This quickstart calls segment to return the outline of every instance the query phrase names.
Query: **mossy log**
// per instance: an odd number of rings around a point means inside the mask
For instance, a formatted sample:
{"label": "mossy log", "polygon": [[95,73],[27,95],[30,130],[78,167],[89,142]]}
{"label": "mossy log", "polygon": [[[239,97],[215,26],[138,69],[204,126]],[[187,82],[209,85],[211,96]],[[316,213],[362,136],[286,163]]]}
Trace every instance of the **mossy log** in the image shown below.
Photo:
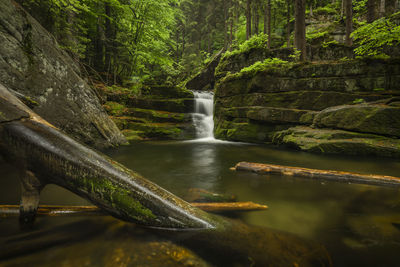
{"label": "mossy log", "polygon": [[[45,205],[41,205],[37,210],[37,216],[67,216],[71,215],[85,216],[108,215],[99,208],[95,206],[63,206]],[[218,213],[223,212],[249,211],[264,210],[268,208],[267,206],[251,202],[226,202],[222,203],[216,202],[212,202],[208,203],[190,203],[194,206],[205,211]],[[19,216],[20,205],[0,205],[0,217]]]}
{"label": "mossy log", "polygon": [[244,171],[253,172],[259,174],[279,174],[289,176],[293,176],[310,178],[315,179],[321,179],[334,181],[351,183],[364,184],[387,186],[400,186],[400,178],[398,177],[380,175],[368,174],[362,174],[350,172],[327,170],[311,169],[307,168],[284,166],[268,164],[253,163],[245,162],[239,162],[236,166],[231,169],[238,171]]}

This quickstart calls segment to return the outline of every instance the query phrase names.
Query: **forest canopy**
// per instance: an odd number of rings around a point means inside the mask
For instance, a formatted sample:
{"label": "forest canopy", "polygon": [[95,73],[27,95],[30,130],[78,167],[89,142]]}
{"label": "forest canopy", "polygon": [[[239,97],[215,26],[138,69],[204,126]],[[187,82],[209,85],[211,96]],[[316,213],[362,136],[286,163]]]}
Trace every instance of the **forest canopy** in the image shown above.
{"label": "forest canopy", "polygon": [[[190,77],[200,70],[218,51],[240,52],[255,46],[270,49],[296,46],[300,50],[305,49],[306,45],[323,46],[344,43],[350,46],[354,45],[356,55],[363,57],[379,56],[388,57],[390,49],[400,43],[398,0],[325,0],[321,1],[311,0],[148,0],[18,0],[48,30],[55,36],[61,47],[70,53],[90,75],[96,75],[108,84],[175,84]],[[295,35],[305,30],[304,48],[299,47],[299,43],[294,40],[300,40],[302,35]],[[297,25],[295,18],[304,13],[305,26]],[[338,38],[338,33],[342,32],[343,38]]]}

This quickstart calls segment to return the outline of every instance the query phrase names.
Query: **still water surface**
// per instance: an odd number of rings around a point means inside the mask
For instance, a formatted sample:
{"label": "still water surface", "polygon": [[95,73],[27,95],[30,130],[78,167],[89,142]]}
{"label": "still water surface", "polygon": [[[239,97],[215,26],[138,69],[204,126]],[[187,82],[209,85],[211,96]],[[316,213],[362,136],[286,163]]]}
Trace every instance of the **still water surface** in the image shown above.
{"label": "still water surface", "polygon": [[[389,175],[400,177],[400,161],[387,159],[334,156],[324,156],[292,151],[279,150],[265,146],[216,142],[212,143],[192,142],[145,142],[105,152],[111,157],[170,191],[182,197],[186,196],[189,188],[200,188],[219,193],[236,194],[239,201],[251,201],[268,205],[270,210],[241,214],[236,217],[250,225],[267,227],[293,233],[305,239],[311,239],[323,244],[330,253],[335,266],[398,266],[400,246],[400,194],[397,188],[338,183],[272,175],[261,176],[254,174],[229,171],[238,161],[246,161],[304,167]],[[123,225],[116,220],[105,217],[80,217],[78,218],[39,218],[33,234],[19,231],[16,218],[0,219],[0,246],[6,249],[7,253],[0,254],[0,265],[51,265],[58,261],[70,265],[97,264],[105,265],[110,264],[99,259],[107,256],[113,263],[118,265],[167,266],[168,261],[159,256],[164,249],[174,254],[177,261],[185,259],[184,265],[202,265],[213,261],[197,251],[187,252],[180,250],[165,240],[136,227]],[[19,186],[16,176],[16,170],[6,165],[0,165],[0,204],[17,204],[19,200]],[[88,204],[85,200],[55,186],[49,186],[44,189],[41,199],[41,204],[74,205]],[[127,260],[126,247],[132,248],[134,257]],[[202,255],[204,262],[190,255],[192,253]]]}

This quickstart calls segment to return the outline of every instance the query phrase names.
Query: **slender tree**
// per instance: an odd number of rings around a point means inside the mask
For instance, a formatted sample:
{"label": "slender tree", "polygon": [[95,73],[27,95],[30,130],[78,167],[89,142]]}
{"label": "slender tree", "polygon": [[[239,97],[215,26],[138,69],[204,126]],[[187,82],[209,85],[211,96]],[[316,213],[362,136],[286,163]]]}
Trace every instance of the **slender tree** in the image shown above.
{"label": "slender tree", "polygon": [[247,0],[246,5],[246,40],[249,40],[251,36],[251,20],[252,16],[251,12],[252,0]]}
{"label": "slender tree", "polygon": [[306,9],[305,0],[295,0],[295,47],[301,52],[300,57],[301,62],[306,60],[306,36],[305,13]]}
{"label": "slender tree", "polygon": [[271,37],[272,39],[271,32],[272,34],[271,27],[271,0],[267,0],[266,17],[267,15],[267,27],[268,43],[268,48],[271,49]]}
{"label": "slender tree", "polygon": [[352,0],[342,0],[345,2],[345,6],[346,24],[346,44],[350,46],[353,44],[352,38],[350,36],[353,30],[353,21],[352,23],[353,15]]}
{"label": "slender tree", "polygon": [[376,18],[375,7],[376,0],[368,0],[367,3],[367,21],[368,23],[372,23]]}
{"label": "slender tree", "polygon": [[286,0],[287,7],[286,20],[286,37],[287,47],[290,47],[291,29],[290,25],[291,15],[291,0]]}
{"label": "slender tree", "polygon": [[380,18],[385,16],[386,10],[386,2],[385,0],[381,0],[380,2],[379,15]]}

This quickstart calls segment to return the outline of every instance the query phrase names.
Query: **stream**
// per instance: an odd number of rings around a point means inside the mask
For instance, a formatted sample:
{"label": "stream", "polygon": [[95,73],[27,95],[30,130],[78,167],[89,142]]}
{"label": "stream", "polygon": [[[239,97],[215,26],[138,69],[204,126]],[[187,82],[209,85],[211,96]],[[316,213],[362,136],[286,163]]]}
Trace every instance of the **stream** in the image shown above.
{"label": "stream", "polygon": [[[339,170],[400,176],[400,162],[388,159],[316,155],[302,152],[279,150],[267,146],[227,143],[191,142],[147,142],[135,144],[106,152],[111,157],[179,196],[185,197],[189,188],[200,188],[219,193],[236,194],[239,201],[251,201],[268,205],[269,210],[238,214],[236,217],[247,224],[268,227],[293,233],[303,238],[314,240],[324,245],[332,256],[334,266],[394,266],[398,264],[398,252],[400,248],[400,203],[398,188],[339,183],[271,175],[260,176],[255,174],[234,172],[228,169],[240,161],[250,161],[313,168]],[[99,251],[114,251],[123,246],[132,248],[144,258],[158,252],[142,248],[143,244],[151,245],[165,242],[162,238],[149,234],[145,234],[143,229],[131,226],[128,231],[132,238],[121,243],[120,231],[108,233],[105,229],[115,229],[108,224],[118,224],[118,220],[107,217],[88,217],[39,217],[34,227],[40,232],[45,232],[42,236],[19,232],[17,218],[0,218],[0,240],[5,241],[10,252],[2,258],[4,264],[24,264],[29,263],[43,265],[43,261],[49,265],[57,261],[79,260],[84,262],[85,257],[97,258]],[[0,167],[0,204],[17,204],[19,200],[19,184],[16,178],[16,170],[6,164]],[[43,190],[41,197],[41,204],[68,205],[86,205],[86,201],[71,193],[56,186],[50,185]],[[89,255],[78,257],[74,256],[79,251],[85,251]],[[83,244],[97,248],[92,250],[82,248]],[[136,243],[139,235],[141,243]],[[108,241],[99,242],[99,238]],[[54,255],[46,257],[42,255]]]}
{"label": "stream", "polygon": [[[244,161],[313,168],[395,176],[400,177],[400,161],[392,159],[324,155],[320,155],[274,148],[269,146],[227,142],[215,140],[212,134],[212,96],[199,94],[193,119],[198,133],[196,140],[180,142],[174,141],[140,142],[114,150],[104,151],[107,155],[182,198],[186,197],[190,188],[199,188],[218,193],[236,195],[239,201],[251,201],[269,206],[268,210],[229,215],[254,229],[262,227],[290,233],[306,240],[312,240],[324,246],[331,256],[334,266],[397,266],[400,246],[400,197],[398,188],[341,183],[274,175],[259,175],[229,170],[238,162]],[[32,230],[20,230],[17,217],[0,218],[0,266],[7,266],[207,266],[211,263],[218,266],[246,266],[251,264],[235,264],[229,254],[209,253],[217,250],[210,241],[207,247],[189,243],[190,238],[175,234],[173,238],[106,216],[67,216],[63,217],[39,217]],[[18,204],[20,199],[20,186],[17,177],[18,170],[0,161],[0,204]],[[57,186],[49,185],[41,193],[41,204],[64,205],[89,205],[87,201]]]}

